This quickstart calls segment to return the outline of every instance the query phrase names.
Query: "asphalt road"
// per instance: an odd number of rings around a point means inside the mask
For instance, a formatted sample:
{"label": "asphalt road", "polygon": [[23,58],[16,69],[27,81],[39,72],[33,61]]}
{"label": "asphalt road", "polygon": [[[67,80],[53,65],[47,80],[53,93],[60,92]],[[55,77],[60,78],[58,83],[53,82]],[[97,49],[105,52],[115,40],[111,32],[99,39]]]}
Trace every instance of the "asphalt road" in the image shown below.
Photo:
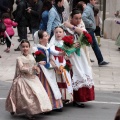
{"label": "asphalt road", "polygon": [[[64,106],[63,111],[64,112],[51,112],[51,114],[49,115],[38,115],[36,119],[37,120],[114,120],[114,117],[116,112],[120,105],[120,92],[112,92],[96,91],[96,100],[92,102],[89,102],[85,103],[86,108],[81,108],[75,107],[71,104]],[[27,119],[23,116],[11,116],[9,112],[5,111],[5,100],[11,85],[11,83],[5,82],[0,82],[0,120],[25,120]]]}

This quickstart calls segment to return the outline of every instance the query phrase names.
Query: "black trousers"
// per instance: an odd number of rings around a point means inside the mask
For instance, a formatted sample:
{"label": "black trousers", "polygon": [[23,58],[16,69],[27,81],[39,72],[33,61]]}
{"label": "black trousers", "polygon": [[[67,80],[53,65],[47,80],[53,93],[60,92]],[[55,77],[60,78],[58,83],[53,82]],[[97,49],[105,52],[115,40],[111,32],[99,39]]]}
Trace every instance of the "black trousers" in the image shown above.
{"label": "black trousers", "polygon": [[21,26],[17,26],[18,31],[18,35],[20,39],[20,40],[27,39],[27,27],[25,26],[26,27]]}
{"label": "black trousers", "polygon": [[[11,42],[6,36],[6,42],[7,48],[10,48],[11,46]],[[8,36],[11,38],[12,40],[12,36]]]}

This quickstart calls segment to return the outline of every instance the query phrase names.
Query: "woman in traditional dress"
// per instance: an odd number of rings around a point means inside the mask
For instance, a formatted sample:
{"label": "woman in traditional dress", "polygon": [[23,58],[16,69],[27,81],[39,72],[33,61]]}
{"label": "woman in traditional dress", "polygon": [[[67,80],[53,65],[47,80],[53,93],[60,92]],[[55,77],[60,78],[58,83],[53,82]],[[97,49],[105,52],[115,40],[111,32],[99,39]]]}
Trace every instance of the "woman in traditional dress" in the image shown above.
{"label": "woman in traditional dress", "polygon": [[34,58],[30,53],[29,55],[30,45],[29,41],[25,40],[23,40],[20,45],[23,53],[20,57],[17,58],[17,61],[15,75],[11,88],[9,92],[9,94],[6,100],[6,110],[10,112],[12,115],[17,114],[23,114],[27,115],[30,119],[33,119],[33,115],[38,114],[43,112],[47,112],[52,110],[52,106],[48,96],[44,88],[39,79],[34,73],[35,71],[38,75],[40,73],[39,68],[35,65],[36,63]]}
{"label": "woman in traditional dress", "polygon": [[[73,91],[74,101],[74,105],[81,106],[79,107],[84,107],[84,104],[80,104],[80,102],[85,102],[89,101],[94,100],[94,84],[92,75],[92,71],[91,67],[88,62],[85,52],[81,46],[80,51],[80,56],[79,56],[75,53],[72,54],[72,57],[69,58],[72,65],[73,75],[72,80],[73,78],[73,85],[74,93]],[[64,26],[65,26],[67,32],[65,33],[70,34],[74,36],[74,42],[75,42],[74,46],[79,48],[80,46],[80,45],[77,41],[79,36],[85,29],[81,23],[81,14],[79,10],[75,9],[74,9],[71,14],[71,16],[70,21],[68,21],[64,22]]]}
{"label": "woman in traditional dress", "polygon": [[49,97],[52,104],[52,109],[58,111],[62,111],[63,103],[62,105],[61,94],[57,84],[55,72],[55,69],[57,69],[57,67],[53,60],[52,61],[51,54],[56,55],[60,55],[61,53],[61,56],[63,52],[53,51],[50,48],[49,43],[48,45],[49,36],[46,31],[38,31],[39,44],[35,44],[37,45],[34,47],[33,46],[34,52],[40,50],[38,51],[42,51],[46,57],[45,57],[42,62],[41,60],[39,63],[39,67],[41,72],[40,71],[39,77],[45,89],[48,94]]}
{"label": "woman in traditional dress", "polygon": [[[71,81],[72,83],[70,72],[69,72],[63,68],[66,66],[66,55],[65,57],[63,56],[54,56],[53,58],[57,66],[61,72],[57,71],[59,72],[56,72],[57,82],[60,89],[62,95],[62,99],[64,103],[68,103],[73,101],[73,90],[72,85]],[[62,38],[63,38],[65,34],[63,28],[59,26],[57,27],[56,27],[54,31],[54,35],[50,41],[51,49],[55,51],[64,51],[59,47],[57,46],[61,46],[63,45],[63,41]],[[64,70],[65,72],[65,73],[63,72]]]}

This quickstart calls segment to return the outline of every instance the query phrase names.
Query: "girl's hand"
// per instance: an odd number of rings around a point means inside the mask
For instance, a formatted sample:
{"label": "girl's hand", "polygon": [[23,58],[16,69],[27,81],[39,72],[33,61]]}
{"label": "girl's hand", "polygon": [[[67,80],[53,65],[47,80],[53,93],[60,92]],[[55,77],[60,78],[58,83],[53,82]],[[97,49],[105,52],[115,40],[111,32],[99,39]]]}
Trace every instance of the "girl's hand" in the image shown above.
{"label": "girl's hand", "polygon": [[44,65],[46,64],[46,61],[40,61],[39,64]]}
{"label": "girl's hand", "polygon": [[60,54],[58,55],[65,56],[66,53],[63,51],[58,53]]}
{"label": "girl's hand", "polygon": [[56,66],[53,66],[56,72],[57,71],[60,69]]}
{"label": "girl's hand", "polygon": [[80,48],[80,45],[77,41],[74,45],[75,48]]}
{"label": "girl's hand", "polygon": [[40,72],[40,70],[37,66],[33,66],[32,70],[35,71],[36,71],[37,74],[41,73]]}
{"label": "girl's hand", "polygon": [[32,70],[37,70],[37,66],[33,66]]}
{"label": "girl's hand", "polygon": [[64,57],[65,60],[69,60],[69,58],[66,54]]}

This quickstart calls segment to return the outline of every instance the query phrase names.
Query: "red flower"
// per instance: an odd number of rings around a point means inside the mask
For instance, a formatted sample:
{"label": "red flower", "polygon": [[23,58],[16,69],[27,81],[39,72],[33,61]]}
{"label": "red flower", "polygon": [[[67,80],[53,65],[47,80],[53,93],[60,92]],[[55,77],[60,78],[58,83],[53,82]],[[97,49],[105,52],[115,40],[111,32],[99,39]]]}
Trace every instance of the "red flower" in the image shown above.
{"label": "red flower", "polygon": [[66,45],[70,46],[73,45],[74,41],[73,39],[75,38],[72,36],[64,36],[62,39]]}
{"label": "red flower", "polygon": [[72,66],[73,65],[68,62],[66,62],[66,65],[69,66],[70,69]]}
{"label": "red flower", "polygon": [[37,56],[42,54],[43,55],[45,54],[41,51],[36,51],[35,54]]}
{"label": "red flower", "polygon": [[36,62],[40,62],[41,61],[45,59],[43,58],[46,58],[45,54],[41,51],[39,50],[34,53],[35,57],[34,55]]}
{"label": "red flower", "polygon": [[66,62],[66,64],[64,68],[65,69],[69,72],[72,68],[72,64],[71,64],[68,62]]}
{"label": "red flower", "polygon": [[92,44],[93,40],[92,42],[92,38],[90,34],[85,31],[83,31],[84,36],[85,36],[90,44]]}

